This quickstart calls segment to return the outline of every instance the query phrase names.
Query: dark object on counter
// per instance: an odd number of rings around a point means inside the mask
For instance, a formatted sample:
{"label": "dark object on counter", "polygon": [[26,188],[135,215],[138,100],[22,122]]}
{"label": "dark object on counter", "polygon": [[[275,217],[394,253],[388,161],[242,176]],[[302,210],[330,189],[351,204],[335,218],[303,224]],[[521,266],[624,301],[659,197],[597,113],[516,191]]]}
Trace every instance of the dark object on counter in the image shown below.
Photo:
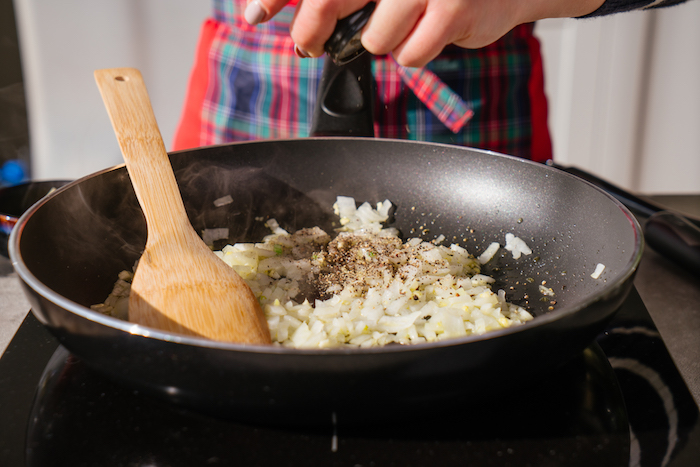
{"label": "dark object on counter", "polygon": [[636,196],[586,171],[573,167],[564,167],[550,161],[549,165],[577,176],[604,190],[616,198],[635,214],[643,218],[648,218],[644,225],[645,238],[648,244],[659,253],[690,271],[696,274],[700,274],[700,221],[687,218],[679,214],[665,209],[649,201]]}
{"label": "dark object on counter", "polygon": [[[467,393],[481,394],[501,385],[520,384],[559,367],[587,347],[607,324],[629,292],[644,247],[641,229],[633,215],[611,196],[572,175],[544,165],[489,152],[448,145],[383,139],[334,137],[230,144],[170,154],[171,160],[191,222],[197,231],[209,228],[229,228],[228,242],[258,241],[269,232],[263,221],[273,216],[286,231],[317,225],[332,233],[336,219],[331,208],[338,194],[373,203],[389,199],[397,206],[393,225],[406,237],[421,236],[428,241],[443,235],[448,243],[456,242],[478,255],[494,241],[503,244],[508,231],[523,239],[535,253],[516,260],[504,248],[483,270],[497,280],[493,288],[507,290],[508,300],[527,307],[537,318],[522,326],[435,343],[367,349],[291,349],[279,347],[248,347],[168,334],[95,313],[87,307],[104,301],[120,271],[131,268],[145,245],[146,226],[125,168],[108,169],[65,186],[35,205],[15,228],[10,241],[10,254],[37,318],[51,330],[65,347],[96,369],[127,385],[206,412],[269,423],[324,423],[333,411],[344,420],[362,420],[371,409],[400,413],[405,404],[436,401]],[[236,202],[216,208],[213,201],[229,194]],[[590,277],[599,262],[606,266],[599,279]],[[556,295],[545,298],[539,287],[544,282]]]}
{"label": "dark object on counter", "polygon": [[70,182],[66,180],[53,180],[51,181],[41,181],[27,182],[7,187],[0,188],[0,255],[8,257],[7,243],[10,233],[21,215],[29,208],[52,190]]}
{"label": "dark object on counter", "polygon": [[675,213],[668,211],[659,211],[651,216],[644,225],[645,237],[650,246],[673,261],[700,275],[700,228],[685,218]]}

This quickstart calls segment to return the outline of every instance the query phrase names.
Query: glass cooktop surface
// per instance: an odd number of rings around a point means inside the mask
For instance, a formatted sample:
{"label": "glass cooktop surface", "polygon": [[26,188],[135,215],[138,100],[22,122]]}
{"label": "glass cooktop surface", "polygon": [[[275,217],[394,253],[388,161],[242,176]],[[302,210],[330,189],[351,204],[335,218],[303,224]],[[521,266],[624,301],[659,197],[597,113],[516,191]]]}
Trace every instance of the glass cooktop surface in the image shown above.
{"label": "glass cooktop surface", "polygon": [[606,331],[580,355],[556,371],[498,391],[438,401],[432,406],[406,406],[401,412],[369,413],[350,424],[330,416],[327,425],[305,426],[303,419],[296,427],[257,425],[213,417],[134,391],[88,368],[79,358],[69,353],[29,314],[0,361],[0,466],[192,466],[196,465],[287,466],[386,466],[515,465],[548,466],[635,465],[643,466],[694,465],[700,458],[700,428],[697,408],[637,292],[633,291]]}

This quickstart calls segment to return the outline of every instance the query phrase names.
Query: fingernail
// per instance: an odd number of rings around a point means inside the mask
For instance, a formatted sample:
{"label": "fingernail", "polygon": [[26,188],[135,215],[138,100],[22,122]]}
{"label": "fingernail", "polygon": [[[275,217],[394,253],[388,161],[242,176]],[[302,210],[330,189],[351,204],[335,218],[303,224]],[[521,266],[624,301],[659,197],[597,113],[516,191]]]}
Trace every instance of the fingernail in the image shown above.
{"label": "fingernail", "polygon": [[300,58],[310,58],[311,56],[309,53],[299,47],[295,43],[294,50],[296,55]]}
{"label": "fingernail", "polygon": [[256,25],[262,22],[266,15],[266,11],[262,7],[260,3],[256,0],[254,0],[247,5],[244,13],[244,17],[247,22],[251,25]]}

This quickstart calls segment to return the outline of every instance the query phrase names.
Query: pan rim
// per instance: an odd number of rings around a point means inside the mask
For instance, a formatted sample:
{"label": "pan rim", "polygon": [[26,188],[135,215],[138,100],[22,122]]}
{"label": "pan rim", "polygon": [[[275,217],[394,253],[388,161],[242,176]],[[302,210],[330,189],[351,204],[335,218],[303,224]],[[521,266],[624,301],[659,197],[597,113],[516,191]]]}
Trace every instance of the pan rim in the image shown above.
{"label": "pan rim", "polygon": [[[338,347],[318,349],[302,349],[286,347],[279,345],[265,346],[216,341],[205,338],[165,332],[98,313],[53,291],[31,273],[21,257],[19,244],[24,227],[34,213],[50,200],[83,181],[125,167],[123,163],[81,177],[59,188],[36,203],[20,217],[10,235],[8,250],[11,262],[17,274],[24,283],[42,297],[67,311],[85,319],[134,336],[203,348],[250,353],[271,354],[289,356],[368,355],[437,349],[484,341],[519,333],[550,323],[589,307],[626,283],[635,273],[641,261],[645,243],[641,227],[634,215],[617,199],[591,183],[559,169],[521,158],[488,150],[438,143],[383,138],[371,140],[385,144],[396,143],[425,145],[453,150],[458,148],[498,157],[503,157],[525,164],[531,164],[570,178],[578,183],[582,182],[605,196],[627,217],[634,233],[633,253],[626,265],[624,272],[599,291],[574,306],[559,308],[539,316],[523,324],[478,335],[470,335],[438,341],[405,345],[394,345],[365,348]],[[308,141],[369,140],[361,137],[315,137],[304,138],[245,141],[205,146],[194,150],[228,146]],[[193,149],[170,152],[169,154],[181,154],[193,151]],[[37,311],[32,308],[32,312],[43,322]]]}

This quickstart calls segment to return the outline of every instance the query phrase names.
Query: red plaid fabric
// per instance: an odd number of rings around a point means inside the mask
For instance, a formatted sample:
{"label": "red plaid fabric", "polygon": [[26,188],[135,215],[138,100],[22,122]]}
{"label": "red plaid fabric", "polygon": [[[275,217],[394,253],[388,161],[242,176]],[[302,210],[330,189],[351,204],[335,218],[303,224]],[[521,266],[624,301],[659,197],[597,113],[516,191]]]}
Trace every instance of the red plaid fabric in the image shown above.
{"label": "red plaid fabric", "polygon": [[397,64],[397,72],[404,82],[413,92],[420,101],[453,133],[458,133],[475,113],[465,101],[445,84],[440,79],[436,74],[425,68],[409,68]]}
{"label": "red plaid fabric", "polygon": [[[379,137],[425,140],[472,146],[541,161],[551,158],[551,147],[546,121],[546,100],[544,94],[538,43],[532,34],[533,25],[522,25],[491,46],[476,51],[450,46],[426,67],[418,69],[402,67],[389,56],[373,57],[373,73],[376,84],[375,134]],[[206,21],[203,27],[181,121],[176,135],[174,150],[239,140],[308,137],[323,60],[298,59],[288,30],[294,8],[287,7],[270,21],[254,27],[247,24],[243,18],[244,0],[214,0],[214,17]]]}

